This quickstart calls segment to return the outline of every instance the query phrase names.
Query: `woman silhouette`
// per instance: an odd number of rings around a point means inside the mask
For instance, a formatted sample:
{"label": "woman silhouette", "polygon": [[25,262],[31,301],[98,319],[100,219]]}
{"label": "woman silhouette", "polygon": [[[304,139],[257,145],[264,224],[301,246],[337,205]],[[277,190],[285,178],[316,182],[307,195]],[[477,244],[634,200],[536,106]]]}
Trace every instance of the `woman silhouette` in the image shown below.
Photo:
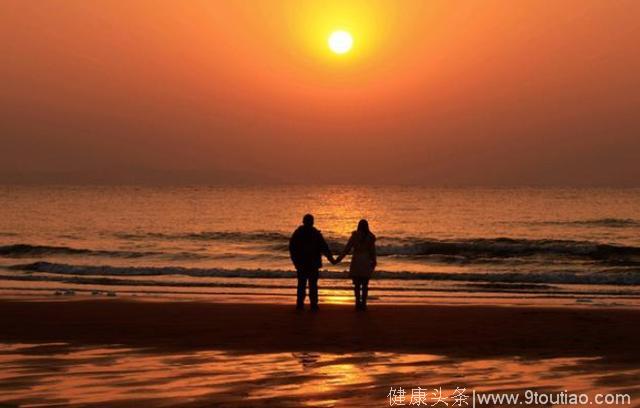
{"label": "woman silhouette", "polygon": [[368,221],[363,219],[358,222],[357,230],[353,232],[342,254],[336,259],[336,263],[340,261],[353,250],[352,258],[349,270],[349,274],[354,285],[355,304],[356,310],[366,310],[366,306],[368,293],[368,283],[377,264],[375,242],[376,238],[374,234],[370,232]]}

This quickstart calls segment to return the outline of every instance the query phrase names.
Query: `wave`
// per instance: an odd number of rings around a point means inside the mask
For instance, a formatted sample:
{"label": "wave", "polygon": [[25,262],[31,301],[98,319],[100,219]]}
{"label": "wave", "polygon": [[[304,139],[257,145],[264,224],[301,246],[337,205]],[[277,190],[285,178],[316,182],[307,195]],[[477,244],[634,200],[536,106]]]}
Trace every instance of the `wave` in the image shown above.
{"label": "wave", "polygon": [[636,227],[640,226],[640,221],[632,219],[605,218],[604,218],[600,219],[572,221],[571,224],[575,225],[594,226],[601,226],[618,228],[631,227]]}
{"label": "wave", "polygon": [[[391,238],[383,237],[378,240],[377,253],[383,257],[402,257],[429,258],[429,262],[446,263],[491,263],[510,262],[530,257],[541,257],[549,260],[549,256],[571,260],[601,261],[609,264],[633,266],[640,264],[640,247],[610,244],[587,241],[539,239],[487,238],[456,240],[440,240],[417,238]],[[251,257],[249,253],[238,254],[213,252],[208,253],[181,251],[162,252],[123,250],[101,250],[63,246],[34,245],[21,243],[10,245],[0,246],[0,257],[28,257],[54,255],[102,256],[128,258],[138,258],[151,256],[177,260],[194,260],[221,257]],[[284,234],[266,232],[264,233],[206,233],[218,237],[227,237],[234,239],[251,237],[254,241],[269,240],[264,248],[254,253],[254,257],[280,257],[288,250]],[[345,243],[337,243],[334,239],[328,242],[336,254],[341,251]]]}
{"label": "wave", "polygon": [[[493,238],[483,238],[447,241],[420,237],[387,237],[383,236],[378,238],[378,256],[420,256],[443,255],[449,257],[460,257],[444,261],[457,262],[482,258],[509,258],[542,255],[550,255],[585,258],[595,260],[617,260],[630,257],[640,257],[640,248],[636,247],[584,241],[543,239]],[[144,234],[117,234],[122,238],[139,239],[153,237],[167,239],[220,240],[237,242],[266,243],[268,249],[275,251],[287,251],[289,235],[279,232],[260,231],[250,232],[211,232],[176,234],[148,233]],[[340,252],[347,241],[346,237],[327,236],[328,243],[335,252]],[[590,223],[635,223],[635,220],[609,219],[587,221],[575,221]]]}
{"label": "wave", "polygon": [[153,255],[158,255],[158,252],[118,251],[120,250],[97,250],[64,246],[30,245],[32,244],[13,244],[9,245],[0,246],[0,256],[12,258],[13,257],[28,257],[50,255],[75,255],[98,256],[110,256],[128,258],[136,258]]}
{"label": "wave", "polygon": [[574,220],[560,221],[538,221],[524,222],[521,224],[530,225],[545,225],[568,226],[600,227],[621,228],[640,227],[640,220],[624,218],[603,218],[599,219]]}
{"label": "wave", "polygon": [[632,257],[640,257],[640,248],[629,246],[606,244],[584,241],[563,240],[495,238],[493,239],[474,239],[454,241],[427,240],[398,245],[390,244],[378,246],[378,254],[384,256],[392,256],[396,255],[415,256],[437,255],[460,256],[466,258],[502,258],[544,255],[552,255],[569,257],[586,258],[594,260],[622,260]]}
{"label": "wave", "polygon": [[[640,247],[601,243],[588,241],[512,238],[476,238],[457,240],[441,240],[424,237],[407,237],[379,236],[378,241],[378,256],[445,256],[440,261],[453,263],[460,262],[477,261],[481,258],[509,258],[539,256],[561,256],[593,260],[610,261],[628,260],[629,257],[640,257]],[[289,236],[285,233],[273,231],[235,232],[223,231],[210,231],[206,232],[175,234],[153,233],[134,234],[118,233],[118,237],[126,239],[181,239],[211,241],[230,241],[240,243],[255,243],[264,244],[265,249],[280,252],[287,251]],[[640,225],[637,221],[629,219],[605,218],[596,220],[568,221],[572,224],[621,226]],[[348,237],[325,235],[333,252],[340,252],[344,247]]]}
{"label": "wave", "polygon": [[[627,269],[620,271],[576,272],[559,271],[535,272],[457,273],[433,272],[403,272],[375,271],[374,279],[409,281],[413,280],[450,281],[534,284],[574,284],[597,285],[640,285],[640,269]],[[164,267],[129,267],[76,265],[44,262],[37,262],[28,264],[16,265],[9,267],[14,270],[66,275],[81,276],[152,276],[181,275],[193,277],[226,278],[290,279],[295,277],[295,272],[290,270],[238,269],[206,268]],[[348,272],[322,271],[321,276],[326,279],[348,279]]]}

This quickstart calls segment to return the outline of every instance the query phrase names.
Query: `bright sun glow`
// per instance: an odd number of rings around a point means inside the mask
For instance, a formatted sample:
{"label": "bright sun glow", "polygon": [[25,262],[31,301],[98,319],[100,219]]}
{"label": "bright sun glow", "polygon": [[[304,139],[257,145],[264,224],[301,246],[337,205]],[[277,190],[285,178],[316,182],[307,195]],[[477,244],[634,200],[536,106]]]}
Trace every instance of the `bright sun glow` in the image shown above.
{"label": "bright sun glow", "polygon": [[334,53],[339,54],[343,54],[348,52],[352,48],[353,44],[353,39],[350,33],[345,31],[340,30],[334,32],[329,36],[328,43],[329,47]]}

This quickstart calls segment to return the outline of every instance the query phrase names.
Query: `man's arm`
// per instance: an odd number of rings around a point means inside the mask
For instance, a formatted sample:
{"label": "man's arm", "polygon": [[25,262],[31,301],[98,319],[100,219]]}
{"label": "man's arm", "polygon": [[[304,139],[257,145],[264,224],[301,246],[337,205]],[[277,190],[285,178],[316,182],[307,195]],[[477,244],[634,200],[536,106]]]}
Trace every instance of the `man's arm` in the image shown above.
{"label": "man's arm", "polygon": [[345,247],[342,252],[338,257],[336,261],[337,263],[341,262],[344,257],[350,252],[353,246],[353,234],[348,241]]}
{"label": "man's arm", "polygon": [[289,248],[290,258],[296,269],[300,269],[298,268],[299,262],[299,240],[297,234],[297,232],[294,232],[291,237],[289,241]]}
{"label": "man's arm", "polygon": [[323,233],[319,233],[320,239],[321,253],[324,254],[327,258],[332,264],[336,264],[336,261],[327,243],[322,234]]}

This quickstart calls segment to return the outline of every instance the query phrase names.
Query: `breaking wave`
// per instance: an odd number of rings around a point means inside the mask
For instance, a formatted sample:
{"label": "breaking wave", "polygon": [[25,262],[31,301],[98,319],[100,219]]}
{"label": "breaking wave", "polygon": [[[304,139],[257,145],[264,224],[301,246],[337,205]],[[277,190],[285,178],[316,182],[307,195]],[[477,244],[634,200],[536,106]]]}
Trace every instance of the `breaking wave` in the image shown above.
{"label": "breaking wave", "polygon": [[[555,271],[533,272],[457,273],[431,272],[400,272],[376,271],[373,278],[387,280],[416,280],[481,282],[522,283],[536,284],[540,283],[549,284],[640,285],[640,268],[617,271],[581,272]],[[54,274],[80,276],[154,276],[179,275],[194,277],[225,278],[250,278],[273,279],[291,278],[295,277],[295,272],[290,270],[240,269],[205,268],[163,267],[128,267],[106,266],[90,266],[43,262],[11,266],[13,270]],[[322,271],[321,276],[326,279],[347,279],[347,272]]]}
{"label": "breaking wave", "polygon": [[[556,257],[571,260],[580,259],[592,261],[600,261],[630,266],[640,264],[640,247],[629,246],[583,241],[538,239],[488,238],[482,239],[450,240],[452,241],[415,238],[391,238],[381,237],[377,247],[379,256],[398,257],[431,257],[431,261],[450,263],[463,262],[498,262],[502,259],[508,260],[530,257]],[[58,255],[98,256],[128,258],[155,257],[162,256],[177,259],[204,259],[210,257],[219,257],[225,254],[214,251],[206,254],[202,252],[166,252],[88,249],[65,246],[54,246],[22,244],[0,246],[0,256],[10,258]],[[206,233],[218,240],[227,237],[234,240],[241,237],[247,242],[263,242],[265,246],[259,251],[254,251],[252,255],[264,257],[281,257],[287,248],[284,234],[274,233],[263,233],[249,234],[252,240],[247,241],[248,236],[243,233]],[[339,243],[335,240],[330,240],[330,246],[337,252],[341,251],[344,242]],[[248,257],[252,254],[244,252],[240,254],[228,254],[232,256]]]}
{"label": "breaking wave", "polygon": [[[382,236],[378,238],[378,256],[425,256],[434,255],[457,256],[469,259],[489,257],[490,258],[504,258],[549,255],[585,258],[593,260],[617,260],[630,257],[640,257],[640,248],[629,246],[584,241],[541,239],[492,238],[455,240],[447,241],[420,237],[406,238]],[[139,239],[153,237],[161,239],[221,240],[242,243],[264,243],[268,249],[276,251],[286,251],[289,236],[283,233],[259,231],[255,232],[203,232],[174,235],[157,233],[139,234],[118,234],[122,238]],[[341,250],[347,239],[346,237],[337,237],[327,236],[330,246],[337,251]],[[575,221],[582,223],[635,223],[635,220],[609,219],[587,221]]]}
{"label": "breaking wave", "polygon": [[[503,238],[505,237],[450,240],[441,240],[424,237],[394,237],[378,236],[378,256],[403,256],[414,257],[439,255],[449,257],[445,262],[476,260],[480,258],[509,258],[539,256],[553,256],[605,261],[618,261],[636,257],[640,259],[640,247],[585,241],[545,239]],[[147,233],[140,234],[120,233],[116,235],[122,239],[148,239],[177,240],[181,239],[201,241],[228,241],[236,243],[258,244],[268,251],[282,252],[287,250],[289,237],[286,233],[270,231],[238,232],[211,231],[179,234]],[[606,218],[602,219],[581,221],[568,221],[572,224],[624,226],[631,225],[640,225],[637,221],[629,219]],[[327,236],[328,243],[334,251],[339,252],[347,241],[347,237]],[[457,261],[451,257],[458,257]]]}
{"label": "breaking wave", "polygon": [[487,257],[498,258],[520,257],[542,255],[549,255],[584,258],[595,260],[613,260],[632,257],[640,257],[640,248],[636,247],[597,243],[585,241],[557,240],[536,240],[524,239],[496,238],[494,239],[476,239],[452,241],[427,240],[398,245],[390,244],[378,246],[378,254],[383,256],[404,255],[412,256],[423,255],[450,255],[471,258]]}

